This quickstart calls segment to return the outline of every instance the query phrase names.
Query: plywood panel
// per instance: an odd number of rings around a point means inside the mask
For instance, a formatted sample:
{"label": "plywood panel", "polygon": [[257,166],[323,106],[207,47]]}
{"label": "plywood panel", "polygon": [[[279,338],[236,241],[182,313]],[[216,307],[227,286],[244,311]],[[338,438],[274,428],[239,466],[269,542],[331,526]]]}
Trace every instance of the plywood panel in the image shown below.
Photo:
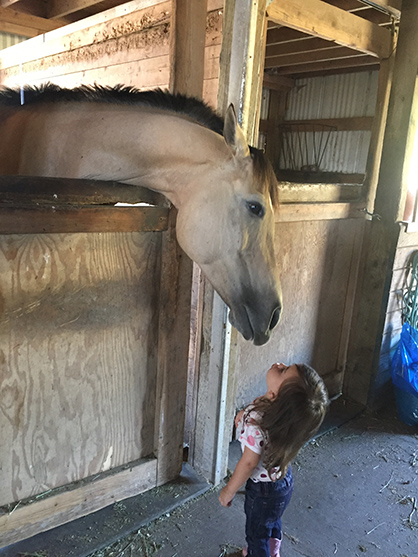
{"label": "plywood panel", "polygon": [[155,380],[155,355],[158,297],[159,249],[160,236],[153,233],[14,235],[0,237],[0,436],[2,443],[0,458],[0,504],[6,504],[97,473],[151,454],[153,450]]}
{"label": "plywood panel", "polygon": [[338,391],[342,377],[337,368],[343,325],[350,272],[357,262],[352,259],[359,256],[353,248],[353,242],[357,235],[358,229],[363,224],[360,219],[276,223],[276,242],[277,260],[281,277],[283,293],[283,315],[268,344],[264,346],[255,348],[238,338],[237,365],[239,372],[238,390],[236,404],[241,406],[265,391],[265,372],[272,362],[306,362],[316,367],[319,373],[327,379],[330,389]]}

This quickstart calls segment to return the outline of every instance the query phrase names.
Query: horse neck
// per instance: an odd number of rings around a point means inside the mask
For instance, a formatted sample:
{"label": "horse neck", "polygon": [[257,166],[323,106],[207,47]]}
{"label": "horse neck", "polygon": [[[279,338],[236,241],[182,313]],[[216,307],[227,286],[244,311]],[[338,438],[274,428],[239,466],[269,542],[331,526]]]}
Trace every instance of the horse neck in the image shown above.
{"label": "horse neck", "polygon": [[[35,119],[32,118],[32,140],[27,143],[22,173],[39,175],[112,180],[134,185],[141,185],[162,193],[177,207],[192,193],[193,188],[199,187],[211,177],[206,176],[232,157],[222,136],[188,119],[166,112],[142,107],[84,103],[75,104],[71,103],[50,109],[38,110]],[[48,139],[44,138],[43,159],[39,154],[39,134],[47,129]]]}

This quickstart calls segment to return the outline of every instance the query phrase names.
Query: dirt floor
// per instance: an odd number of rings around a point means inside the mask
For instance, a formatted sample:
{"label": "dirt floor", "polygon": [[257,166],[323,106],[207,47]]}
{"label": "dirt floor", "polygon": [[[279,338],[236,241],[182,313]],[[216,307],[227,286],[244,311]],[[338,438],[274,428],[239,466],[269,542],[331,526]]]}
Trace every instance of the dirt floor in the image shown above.
{"label": "dirt floor", "polygon": [[[281,557],[331,557],[335,556],[400,557],[418,557],[418,430],[403,424],[394,414],[389,417],[361,415],[338,428],[320,437],[303,448],[293,466],[295,488],[292,500],[284,516],[284,538]],[[165,515],[130,536],[103,550],[92,553],[91,557],[151,556],[156,557],[215,557],[238,556],[245,542],[244,529],[243,494],[239,492],[230,509],[222,508],[218,502],[219,487]],[[231,461],[237,460],[237,446],[232,446]]]}
{"label": "dirt floor", "polygon": [[[357,557],[418,557],[418,429],[404,425],[397,417],[395,409],[390,408],[382,415],[361,414],[338,427],[334,426],[303,448],[293,466],[295,482],[294,495],[283,517],[284,537],[281,557]],[[243,493],[238,493],[231,508],[222,508],[218,501],[219,489],[183,477],[179,481],[117,504],[104,510],[0,551],[0,557],[70,557],[227,557],[238,557],[245,542],[244,531]],[[230,468],[234,466],[240,454],[239,446],[233,442],[230,453]]]}

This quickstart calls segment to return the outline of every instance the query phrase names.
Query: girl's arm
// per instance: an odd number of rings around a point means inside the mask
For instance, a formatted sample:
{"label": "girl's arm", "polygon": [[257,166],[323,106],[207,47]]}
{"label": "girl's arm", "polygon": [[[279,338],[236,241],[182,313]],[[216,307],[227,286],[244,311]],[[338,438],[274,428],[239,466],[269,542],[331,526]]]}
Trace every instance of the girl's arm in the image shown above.
{"label": "girl's arm", "polygon": [[220,503],[225,507],[230,506],[235,495],[239,488],[247,481],[258,464],[261,456],[247,447],[245,447],[243,454],[236,467],[227,485],[221,490],[219,498]]}

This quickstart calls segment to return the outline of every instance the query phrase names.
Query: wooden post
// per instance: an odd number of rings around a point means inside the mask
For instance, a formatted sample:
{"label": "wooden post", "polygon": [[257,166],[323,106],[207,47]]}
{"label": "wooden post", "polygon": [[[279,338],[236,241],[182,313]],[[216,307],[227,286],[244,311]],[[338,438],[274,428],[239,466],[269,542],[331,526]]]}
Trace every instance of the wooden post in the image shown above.
{"label": "wooden post", "polygon": [[418,35],[415,30],[418,19],[418,3],[413,0],[403,0],[399,34],[388,113],[374,212],[380,215],[370,222],[364,238],[363,247],[363,267],[357,293],[356,316],[349,348],[348,364],[345,376],[345,394],[361,403],[375,403],[375,384],[378,368],[383,331],[393,264],[399,233],[399,221],[402,217],[407,188],[405,169],[408,167],[412,149],[413,137],[416,128],[413,113],[413,105],[418,67]]}
{"label": "wooden post", "polygon": [[[172,208],[171,225],[168,231],[163,233],[162,262],[162,277],[160,302],[157,393],[155,451],[158,459],[157,470],[157,484],[161,485],[172,479],[180,473],[182,460],[190,328],[190,313],[192,278],[192,262],[181,250],[175,238],[175,210]],[[172,91],[201,97],[203,88],[204,53],[206,26],[207,4],[206,0],[176,0],[173,12],[171,48],[171,68],[170,85]]]}
{"label": "wooden post", "polygon": [[[229,325],[227,308],[208,282],[205,280],[202,336],[197,407],[196,416],[196,435],[193,445],[192,462],[195,468],[213,483],[218,484],[226,475],[234,412],[234,403],[236,395],[235,368],[235,351],[237,331]],[[229,104],[233,103],[249,143],[256,144],[258,134],[259,112],[261,102],[263,69],[265,52],[266,28],[266,0],[225,0],[218,103],[218,110],[223,114]]]}

